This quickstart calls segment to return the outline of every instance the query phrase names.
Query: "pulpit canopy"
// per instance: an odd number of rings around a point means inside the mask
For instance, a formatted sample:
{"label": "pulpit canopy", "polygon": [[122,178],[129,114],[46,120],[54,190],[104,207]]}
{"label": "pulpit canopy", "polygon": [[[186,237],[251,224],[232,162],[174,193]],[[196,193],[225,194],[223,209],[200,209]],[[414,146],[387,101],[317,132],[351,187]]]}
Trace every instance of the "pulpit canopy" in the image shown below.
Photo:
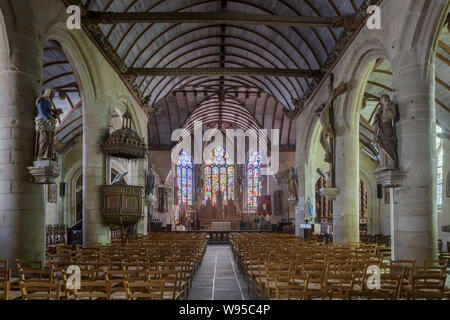
{"label": "pulpit canopy", "polygon": [[122,128],[113,132],[106,140],[102,145],[102,149],[105,153],[115,157],[127,159],[142,159],[146,158],[147,146],[144,141],[131,127],[131,113],[127,110],[123,117],[123,121]]}

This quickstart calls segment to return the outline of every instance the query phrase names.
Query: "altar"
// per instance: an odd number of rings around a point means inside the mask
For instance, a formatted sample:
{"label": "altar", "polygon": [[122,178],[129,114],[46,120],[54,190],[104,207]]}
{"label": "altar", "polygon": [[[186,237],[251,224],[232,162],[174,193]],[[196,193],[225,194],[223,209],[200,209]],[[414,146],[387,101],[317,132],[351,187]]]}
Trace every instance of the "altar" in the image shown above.
{"label": "altar", "polygon": [[227,221],[228,222],[222,222],[214,221],[212,222],[211,223],[211,230],[214,231],[231,231],[231,222]]}
{"label": "altar", "polygon": [[206,204],[202,204],[198,209],[198,215],[200,230],[225,231],[236,230],[240,230],[240,226],[242,218],[236,204],[234,200],[229,200],[227,204],[223,204],[219,203],[213,206],[210,200]]}

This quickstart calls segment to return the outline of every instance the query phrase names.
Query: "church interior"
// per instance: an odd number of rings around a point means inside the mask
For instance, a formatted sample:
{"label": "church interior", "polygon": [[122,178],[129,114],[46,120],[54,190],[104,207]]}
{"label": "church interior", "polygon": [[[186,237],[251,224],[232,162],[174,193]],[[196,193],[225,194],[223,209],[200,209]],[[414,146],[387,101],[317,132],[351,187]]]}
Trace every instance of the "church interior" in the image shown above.
{"label": "church interior", "polygon": [[450,300],[450,46],[450,1],[442,0],[49,0],[0,0],[0,267],[0,300],[431,300]]}

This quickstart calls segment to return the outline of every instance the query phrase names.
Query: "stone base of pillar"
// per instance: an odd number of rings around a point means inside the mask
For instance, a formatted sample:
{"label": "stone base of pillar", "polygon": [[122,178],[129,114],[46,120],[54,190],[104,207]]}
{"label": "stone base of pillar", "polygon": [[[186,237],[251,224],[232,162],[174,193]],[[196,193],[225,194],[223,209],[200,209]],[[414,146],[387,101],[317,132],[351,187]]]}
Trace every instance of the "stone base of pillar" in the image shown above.
{"label": "stone base of pillar", "polygon": [[37,184],[50,184],[54,183],[59,176],[61,172],[61,166],[57,162],[50,160],[38,160],[33,162],[33,166],[28,168],[29,172],[33,178],[33,182]]}
{"label": "stone base of pillar", "polygon": [[407,175],[407,173],[398,169],[383,168],[379,168],[374,171],[375,176],[376,175],[378,183],[380,183],[383,187],[384,188],[396,188],[401,186]]}
{"label": "stone base of pillar", "polygon": [[339,189],[337,188],[321,188],[320,191],[321,195],[325,196],[328,201],[335,201],[337,197],[339,194]]}

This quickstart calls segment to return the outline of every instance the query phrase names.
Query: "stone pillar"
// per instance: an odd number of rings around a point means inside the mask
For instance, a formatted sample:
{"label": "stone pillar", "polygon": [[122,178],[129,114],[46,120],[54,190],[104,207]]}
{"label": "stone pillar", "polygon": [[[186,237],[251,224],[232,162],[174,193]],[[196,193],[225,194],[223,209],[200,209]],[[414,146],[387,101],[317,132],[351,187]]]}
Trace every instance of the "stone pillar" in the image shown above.
{"label": "stone pillar", "polygon": [[[137,184],[135,185],[144,186],[145,188],[145,172],[147,166],[146,161],[142,160],[144,159],[138,159],[140,160],[136,160],[135,169],[133,170],[135,177],[136,175],[135,179]],[[148,210],[147,208],[148,202],[146,199],[144,202],[144,216],[140,222],[138,223],[137,230],[138,234],[147,234],[147,226],[148,218],[147,216]]]}
{"label": "stone pillar", "polygon": [[335,174],[336,188],[340,191],[333,205],[333,241],[346,243],[353,242],[359,242],[359,134],[357,129],[349,130],[340,126],[336,125],[335,154]]}
{"label": "stone pillar", "polygon": [[436,155],[435,130],[436,120],[435,116],[434,93],[434,65],[426,63],[418,63],[420,54],[415,50],[407,50],[405,54],[392,61],[393,71],[393,86],[395,90],[395,97],[399,105],[400,119],[397,125],[398,148],[400,170],[406,172],[407,176],[402,186],[394,190],[394,199],[393,236],[392,251],[393,259],[401,260],[406,259],[416,259],[419,263],[425,259],[437,259],[436,183]]}
{"label": "stone pillar", "polygon": [[[0,114],[0,258],[8,260],[14,274],[16,273],[16,258],[38,260],[45,260],[45,215],[43,199],[44,186],[32,183],[27,167],[32,165],[34,159],[35,129],[34,119],[36,114],[35,100],[41,93],[41,70],[43,48],[40,42],[36,40],[37,36],[32,33],[17,30],[9,33],[12,56],[10,65],[8,57],[2,57],[1,61],[7,63],[0,65],[0,99],[1,103]],[[15,25],[25,22],[19,18]],[[1,54],[10,54],[5,52]]]}
{"label": "stone pillar", "polygon": [[306,200],[305,189],[306,184],[305,181],[305,167],[304,163],[297,166],[298,188],[298,201],[295,207],[295,235],[304,238],[304,229],[301,228],[301,225],[305,223],[304,218],[305,220],[305,204]]}
{"label": "stone pillar", "polygon": [[[439,238],[443,240],[443,251],[450,251],[450,246],[446,246],[447,242],[450,242],[450,231],[445,231],[447,232],[442,231],[442,226],[450,226],[450,197],[446,197],[446,189],[447,175],[450,170],[450,137],[448,136],[442,140],[443,144],[443,157],[442,194],[442,206],[440,210],[438,229],[439,233]],[[450,132],[447,134],[450,135]]]}
{"label": "stone pillar", "polygon": [[83,108],[83,243],[99,243],[106,244],[110,241],[109,228],[104,219],[101,212],[102,202],[102,197],[101,186],[106,183],[105,173],[106,157],[101,149],[101,144],[105,138],[108,131],[108,106],[107,102],[99,102],[92,105],[84,105]]}

